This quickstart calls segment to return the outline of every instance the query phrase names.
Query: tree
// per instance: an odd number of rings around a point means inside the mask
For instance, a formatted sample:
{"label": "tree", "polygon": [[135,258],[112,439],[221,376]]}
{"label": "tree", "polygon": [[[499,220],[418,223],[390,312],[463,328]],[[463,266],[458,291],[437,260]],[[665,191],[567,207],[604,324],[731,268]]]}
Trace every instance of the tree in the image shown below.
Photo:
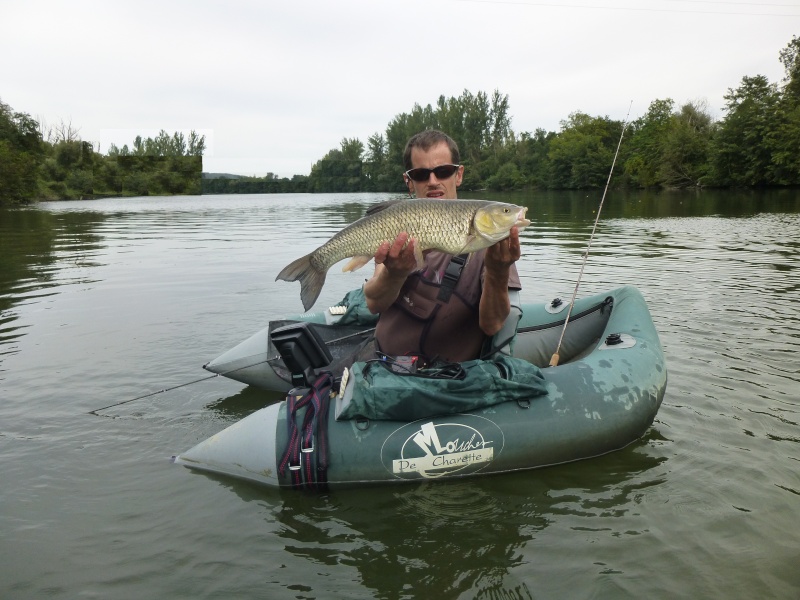
{"label": "tree", "polygon": [[684,187],[700,185],[708,170],[710,147],[713,131],[713,120],[703,103],[686,103],[679,112],[672,115],[661,146],[661,156],[659,157],[657,174],[659,183],[669,187]]}
{"label": "tree", "polygon": [[491,131],[491,138],[490,142],[493,154],[496,156],[507,143],[512,136],[511,125],[511,118],[509,115],[509,104],[508,95],[501,95],[499,91],[495,90],[492,97],[490,113]]}
{"label": "tree", "polygon": [[364,167],[364,174],[367,179],[368,191],[379,191],[386,188],[388,184],[388,179],[385,174],[387,159],[388,147],[386,139],[383,135],[376,133],[369,137],[367,141],[366,160]]}
{"label": "tree", "polygon": [[780,99],[775,116],[776,124],[768,141],[772,155],[771,168],[771,178],[773,183],[787,185],[800,184],[800,153],[798,149],[800,145],[800,39],[796,35],[785,49],[781,51],[780,58],[785,70],[785,75]]}
{"label": "tree", "polygon": [[795,104],[800,102],[800,37],[794,35],[792,39],[780,53],[779,57],[785,71],[783,94],[792,98]]}
{"label": "tree", "polygon": [[340,144],[343,160],[346,160],[356,162],[361,162],[364,152],[364,145],[358,138],[343,138]]}
{"label": "tree", "polygon": [[550,173],[549,149],[551,141],[556,137],[556,132],[548,132],[541,128],[537,128],[533,134],[526,132],[520,133],[520,140],[516,143],[517,159],[521,173],[525,179],[525,183],[530,184],[536,187],[546,188],[551,178]]}
{"label": "tree", "polygon": [[631,182],[642,187],[651,187],[660,183],[658,174],[662,158],[663,147],[670,128],[673,124],[674,101],[669,98],[652,101],[645,116],[634,121],[631,125],[632,134],[629,141],[630,158],[624,162],[624,172]]}
{"label": "tree", "polygon": [[38,170],[43,158],[43,145],[37,122],[25,113],[13,112],[10,106],[0,102],[0,204],[18,204],[30,202],[36,198],[38,186]]}
{"label": "tree", "polygon": [[63,119],[49,131],[48,142],[54,145],[60,142],[72,143],[70,142],[80,141],[80,129],[73,126],[71,120],[65,122]]}
{"label": "tree", "polygon": [[571,114],[568,119],[562,122],[562,131],[551,141],[549,150],[552,172],[551,186],[556,188],[579,189],[602,186],[606,181],[622,126],[622,122],[612,121],[607,117],[592,117],[585,113],[577,112]]}
{"label": "tree", "polygon": [[513,190],[518,189],[524,186],[525,182],[524,176],[520,172],[516,164],[510,162],[502,165],[495,174],[489,177],[486,182],[488,188],[494,190]]}
{"label": "tree", "polygon": [[471,165],[475,167],[480,163],[484,149],[490,141],[491,125],[490,106],[488,97],[485,92],[479,92],[474,96],[465,89],[460,99],[463,112],[464,131],[462,140],[456,140],[459,144],[462,156]]}
{"label": "tree", "polygon": [[184,135],[180,132],[176,131],[173,135],[170,144],[170,156],[183,156],[187,155],[187,148],[186,141]]}
{"label": "tree", "polygon": [[134,156],[146,156],[145,144],[140,135],[137,135],[134,140],[132,149],[130,154]]}
{"label": "tree", "polygon": [[368,138],[367,147],[366,160],[375,165],[383,166],[386,160],[388,147],[387,142],[383,135],[376,133]]}
{"label": "tree", "polygon": [[362,158],[364,150],[364,144],[356,138],[343,138],[338,149],[332,149],[319,161],[312,166],[311,173],[309,180],[310,191],[317,192],[345,192],[362,191]]}
{"label": "tree", "polygon": [[195,130],[191,130],[188,139],[188,146],[186,154],[189,156],[202,156],[205,150],[205,136],[198,135]]}
{"label": "tree", "polygon": [[779,94],[776,84],[770,84],[766,77],[760,75],[752,77],[745,76],[737,89],[729,89],[724,98],[726,102],[726,116],[715,138],[713,167],[716,182],[725,185],[763,186],[770,182],[771,151],[765,141],[769,139],[775,130],[776,121],[775,116],[779,101]]}

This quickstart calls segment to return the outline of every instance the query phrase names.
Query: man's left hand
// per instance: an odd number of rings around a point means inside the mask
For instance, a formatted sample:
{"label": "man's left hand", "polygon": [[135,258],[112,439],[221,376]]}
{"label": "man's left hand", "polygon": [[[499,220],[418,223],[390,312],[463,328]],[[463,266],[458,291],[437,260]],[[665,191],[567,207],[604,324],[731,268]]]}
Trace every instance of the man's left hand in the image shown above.
{"label": "man's left hand", "polygon": [[521,249],[519,237],[519,231],[517,227],[512,227],[508,238],[504,239],[489,247],[486,252],[485,259],[485,266],[487,270],[496,272],[506,270],[520,258],[521,254]]}

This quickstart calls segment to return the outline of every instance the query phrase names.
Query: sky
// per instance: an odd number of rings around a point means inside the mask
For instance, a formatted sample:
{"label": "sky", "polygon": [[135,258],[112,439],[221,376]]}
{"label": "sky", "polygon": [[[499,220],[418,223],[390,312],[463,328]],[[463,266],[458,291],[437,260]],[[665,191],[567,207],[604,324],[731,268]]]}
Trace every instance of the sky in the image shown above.
{"label": "sky", "polygon": [[778,53],[800,32],[800,0],[766,2],[678,0],[571,0],[567,2],[520,0],[101,0],[0,0],[0,101],[50,127],[66,123],[104,154],[111,143],[130,146],[136,135],[155,136],[159,130],[201,133],[207,137],[203,171],[286,177],[309,174],[312,165],[346,138],[358,138],[366,145],[368,136],[383,132],[395,116],[465,91],[507,94],[514,132],[558,131],[562,121],[575,111],[621,120],[642,117],[653,100],[671,98],[679,106],[687,102],[705,102],[710,115],[722,119],[725,93],[739,86],[744,76],[762,75],[779,84],[785,75]]}

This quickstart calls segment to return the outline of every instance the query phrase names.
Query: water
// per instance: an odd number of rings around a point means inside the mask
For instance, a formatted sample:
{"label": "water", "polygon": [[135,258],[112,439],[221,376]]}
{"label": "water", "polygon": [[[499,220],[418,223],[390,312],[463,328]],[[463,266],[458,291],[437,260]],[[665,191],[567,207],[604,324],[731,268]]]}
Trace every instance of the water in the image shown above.
{"label": "water", "polygon": [[[269,490],[176,467],[168,459],[277,397],[219,377],[125,404],[93,417],[88,411],[204,377],[201,365],[277,317],[300,312],[299,285],[272,281],[280,268],[362,214],[380,195],[229,196],[131,199],[47,204],[0,213],[0,588],[1,598],[618,598],[665,597],[796,598],[800,593],[800,359],[800,259],[800,193],[610,194],[580,289],[585,296],[627,283],[637,286],[649,301],[670,369],[668,392],[653,427],[640,442],[610,456],[549,469],[459,482],[342,491],[321,495]],[[600,195],[585,193],[503,197],[528,204],[536,223],[523,234],[524,256],[519,265],[526,300],[571,296]],[[333,304],[372,273],[370,266],[356,273],[331,272],[317,307]]]}

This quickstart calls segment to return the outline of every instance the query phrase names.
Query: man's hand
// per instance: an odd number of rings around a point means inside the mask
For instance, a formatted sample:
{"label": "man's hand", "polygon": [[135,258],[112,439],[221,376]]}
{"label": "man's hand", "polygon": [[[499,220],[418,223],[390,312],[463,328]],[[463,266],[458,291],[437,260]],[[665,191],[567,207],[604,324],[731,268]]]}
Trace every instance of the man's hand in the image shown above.
{"label": "man's hand", "polygon": [[370,280],[366,282],[363,288],[368,308],[373,314],[383,312],[396,300],[400,290],[407,277],[417,269],[417,262],[414,254],[415,240],[410,238],[406,232],[401,232],[392,243],[385,242],[380,245],[374,256],[376,265],[374,274]]}
{"label": "man's hand", "polygon": [[521,254],[518,227],[512,227],[509,237],[488,248],[486,252],[484,266],[485,272],[482,293],[479,306],[479,325],[487,336],[492,336],[501,328],[510,311],[510,302],[508,294],[508,281],[511,266],[520,258]]}
{"label": "man's hand", "polygon": [[405,232],[401,232],[392,243],[385,242],[380,245],[374,256],[375,263],[383,265],[392,279],[401,278],[405,279],[410,274],[417,269],[417,261],[414,253],[415,247],[415,239],[409,239],[409,235]]}
{"label": "man's hand", "polygon": [[521,256],[521,250],[519,236],[519,231],[517,227],[512,227],[510,231],[509,237],[493,245],[487,249],[485,257],[485,267],[487,272],[491,272],[501,274],[509,269]]}

